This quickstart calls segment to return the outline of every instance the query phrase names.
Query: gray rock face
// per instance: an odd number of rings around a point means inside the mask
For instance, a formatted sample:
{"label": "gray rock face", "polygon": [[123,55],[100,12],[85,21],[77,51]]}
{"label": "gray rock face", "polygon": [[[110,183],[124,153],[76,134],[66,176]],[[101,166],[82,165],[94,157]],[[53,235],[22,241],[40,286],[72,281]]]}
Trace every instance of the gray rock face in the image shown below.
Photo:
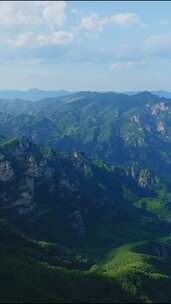
{"label": "gray rock face", "polygon": [[28,191],[33,197],[34,193],[34,185],[35,187],[34,182],[34,178],[30,177],[27,177],[26,179],[26,183],[28,188]]}
{"label": "gray rock face", "polygon": [[153,185],[159,183],[159,178],[151,173],[151,171],[146,168],[141,168],[137,163],[133,163],[135,164],[131,164],[126,170],[126,173],[127,175],[132,177],[138,184],[141,188],[145,188],[144,189],[148,187],[149,188]]}
{"label": "gray rock face", "polygon": [[70,216],[68,217],[71,223],[71,227],[72,231],[77,237],[78,239],[82,239],[84,238],[86,233],[86,229],[83,219],[81,212],[78,210],[74,211],[72,214],[68,215]]}
{"label": "gray rock face", "polygon": [[0,181],[10,181],[14,176],[14,172],[12,167],[11,166],[10,162],[6,160],[2,161],[0,161]]}
{"label": "gray rock face", "polygon": [[139,185],[143,188],[145,188],[149,185],[147,184],[151,184],[151,176],[150,172],[146,169],[142,169],[139,174],[138,181]]}
{"label": "gray rock face", "polygon": [[26,214],[31,212],[35,207],[35,203],[32,201],[32,197],[30,193],[26,192],[24,192],[20,194],[20,197],[12,202],[4,204],[3,205],[1,208],[3,209],[1,210],[13,210],[15,214],[20,215]]}
{"label": "gray rock face", "polygon": [[43,170],[44,163],[42,163],[38,164],[34,158],[33,156],[30,156],[28,160],[28,170],[27,172],[29,176],[35,177],[39,177],[41,174],[42,176]]}
{"label": "gray rock face", "polygon": [[159,102],[161,103],[157,103],[152,107],[151,111],[152,109],[152,115],[156,115],[161,112],[165,112],[168,111],[169,108],[168,107],[164,102]]}
{"label": "gray rock face", "polygon": [[7,142],[4,146],[0,146],[0,153],[6,157],[0,160],[0,211],[8,217],[20,222],[24,222],[25,227],[31,234],[33,230],[37,231],[37,237],[44,238],[44,235],[55,241],[56,239],[70,243],[85,241],[91,238],[91,233],[97,233],[94,230],[94,222],[98,221],[104,224],[107,217],[113,224],[113,216],[115,219],[115,206],[120,209],[125,201],[123,190],[123,184],[134,194],[139,196],[139,190],[143,193],[148,192],[143,188],[147,188],[152,181],[152,177],[147,169],[139,167],[138,163],[131,165],[127,170],[127,174],[131,176],[136,182],[136,187],[132,186],[132,178],[130,183],[128,177],[124,175],[123,169],[111,167],[105,164],[100,163],[87,158],[83,153],[76,153],[72,154],[64,153],[56,153],[52,151],[47,151],[45,148],[32,144],[21,143],[13,140]]}

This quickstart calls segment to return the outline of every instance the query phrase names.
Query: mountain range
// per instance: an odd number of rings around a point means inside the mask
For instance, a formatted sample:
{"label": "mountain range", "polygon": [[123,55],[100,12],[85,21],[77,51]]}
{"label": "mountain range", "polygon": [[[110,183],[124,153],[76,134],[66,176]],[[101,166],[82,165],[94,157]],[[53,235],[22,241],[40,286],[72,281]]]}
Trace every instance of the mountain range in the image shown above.
{"label": "mountain range", "polygon": [[171,282],[171,178],[171,100],[148,92],[141,92],[133,95],[109,92],[102,93],[85,91],[52,98],[47,97],[39,100],[13,99],[0,99],[0,106],[0,256],[1,279],[0,294],[0,302],[4,303],[105,303],[150,303],[171,302],[170,286]]}
{"label": "mountain range", "polygon": [[[171,98],[171,93],[170,91],[162,90],[153,90],[149,91],[149,92],[160,97]],[[134,95],[141,92],[138,91],[129,91],[125,92],[125,93],[130,96]]]}
{"label": "mountain range", "polygon": [[[72,92],[65,90],[44,90],[36,88],[31,88],[33,89],[25,90],[0,90],[0,99],[16,99],[33,100],[37,100],[47,98],[55,98],[64,96],[76,93],[77,92]],[[160,97],[171,98],[171,93],[170,91],[160,90],[158,91],[150,91],[151,93],[156,95]],[[135,91],[129,91],[127,92],[124,93],[131,96],[141,92]]]}
{"label": "mountain range", "polygon": [[171,182],[171,170],[169,169],[171,165],[170,155],[171,143],[171,100],[154,95],[148,92],[139,93],[132,96],[124,94],[111,93],[81,92],[61,97],[36,101],[12,100],[0,100],[0,126],[1,134],[10,137],[24,136],[36,143],[47,145],[57,151],[70,152],[86,152],[91,158],[102,160],[112,164],[119,165],[125,164],[136,160],[142,167],[147,167],[157,175],[159,174],[164,178]]}
{"label": "mountain range", "polygon": [[17,99],[34,100],[38,100],[44,98],[51,98],[55,97],[64,96],[68,94],[69,93],[65,90],[52,91],[48,90],[42,90],[35,88],[27,90],[0,90],[0,98],[9,99]]}

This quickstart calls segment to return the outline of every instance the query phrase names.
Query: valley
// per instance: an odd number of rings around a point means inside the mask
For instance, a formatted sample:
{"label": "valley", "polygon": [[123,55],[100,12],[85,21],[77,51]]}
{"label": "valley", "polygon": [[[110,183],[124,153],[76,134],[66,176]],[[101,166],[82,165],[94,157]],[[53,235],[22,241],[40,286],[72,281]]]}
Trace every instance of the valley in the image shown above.
{"label": "valley", "polygon": [[0,302],[21,303],[33,302],[66,303],[128,303],[133,302],[144,303],[171,302],[170,290],[171,276],[170,262],[171,250],[171,187],[170,183],[171,143],[169,118],[171,111],[170,100],[156,96],[146,92],[130,96],[125,94],[86,92],[61,97],[36,101],[12,100],[0,100],[1,119],[0,156],[0,238],[1,242],[0,261],[1,273]]}

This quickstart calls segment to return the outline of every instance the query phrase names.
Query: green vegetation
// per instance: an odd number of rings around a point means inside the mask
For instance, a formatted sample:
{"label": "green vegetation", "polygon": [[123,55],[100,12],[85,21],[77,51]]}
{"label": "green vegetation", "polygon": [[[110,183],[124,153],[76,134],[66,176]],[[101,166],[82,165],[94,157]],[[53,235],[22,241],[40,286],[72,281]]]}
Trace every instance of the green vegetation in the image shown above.
{"label": "green vegetation", "polygon": [[[125,291],[124,293],[116,282],[97,273],[93,273],[83,269],[87,267],[85,262],[78,262],[78,260],[74,260],[73,253],[68,250],[69,254],[66,254],[66,250],[54,244],[42,243],[30,240],[22,236],[11,226],[9,230],[8,222],[0,221],[0,239],[1,243],[0,262],[0,277],[1,281],[0,290],[0,303],[79,303],[81,302],[96,303],[94,302],[103,303],[105,299],[106,301],[111,303],[121,301],[128,301],[133,299],[127,295]],[[51,249],[47,256],[49,247]],[[61,264],[66,265],[61,267]]]}
{"label": "green vegetation", "polygon": [[154,241],[146,241],[139,243],[125,245],[113,250],[96,264],[92,265],[92,263],[84,258],[75,254],[75,252],[53,243],[35,241],[20,233],[19,230],[2,219],[0,222],[0,240],[1,244],[0,261],[0,277],[1,281],[0,292],[0,302],[3,303],[87,303],[127,303],[134,302],[138,303],[165,302],[169,303],[171,299],[170,289],[171,277],[171,267],[169,266],[171,261],[171,237],[167,237]]}
{"label": "green vegetation", "polygon": [[7,303],[131,303],[150,303],[171,302],[171,236],[171,110],[170,102],[146,92],[132,96],[110,93],[83,92],[51,100],[29,102],[16,100],[12,102],[0,101],[0,125],[1,129],[0,144],[0,265],[0,303]]}
{"label": "green vegetation", "polygon": [[110,253],[104,261],[100,264],[92,267],[91,271],[105,274],[105,276],[110,277],[116,281],[122,289],[135,299],[134,301],[149,303],[156,303],[165,302],[167,303],[171,301],[170,287],[171,281],[171,268],[167,266],[170,265],[171,259],[171,247],[168,240],[164,244],[163,239],[159,241],[151,241],[133,244],[126,245],[118,248]]}

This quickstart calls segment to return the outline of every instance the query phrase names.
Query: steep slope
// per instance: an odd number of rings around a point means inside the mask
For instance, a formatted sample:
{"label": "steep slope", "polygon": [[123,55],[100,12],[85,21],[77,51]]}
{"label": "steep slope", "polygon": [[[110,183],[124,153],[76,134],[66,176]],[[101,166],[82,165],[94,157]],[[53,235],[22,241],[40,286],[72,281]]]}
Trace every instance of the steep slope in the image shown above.
{"label": "steep slope", "polygon": [[1,280],[0,291],[0,303],[105,303],[170,303],[171,297],[170,291],[171,275],[170,261],[171,245],[170,238],[164,238],[160,240],[146,241],[139,243],[125,245],[109,252],[107,256],[97,264],[92,265],[84,258],[77,255],[72,251],[56,244],[34,240],[29,238],[13,226],[6,221],[0,219],[0,240],[1,244],[0,257],[0,276]]}
{"label": "steep slope", "polygon": [[[88,273],[89,264],[80,257],[75,255],[72,251],[58,245],[45,242],[39,242],[31,239],[23,235],[13,226],[4,220],[0,220],[0,241],[1,245],[0,256],[0,277],[1,281],[0,288],[0,303],[81,303],[102,303],[106,301],[109,303],[128,302],[134,299],[130,296],[113,280],[97,273]],[[99,290],[97,294],[97,287]]]}
{"label": "steep slope", "polygon": [[[163,185],[159,182],[155,184],[157,188],[151,185],[144,187],[137,179],[133,178],[121,168],[117,168],[107,165],[100,161],[94,161],[87,158],[84,154],[75,152],[71,154],[63,153],[56,153],[49,149],[33,144],[24,138],[4,141],[0,144],[0,207],[1,215],[11,220],[30,234],[39,239],[61,242],[63,244],[81,248],[90,252],[94,250],[96,254],[101,254],[109,248],[118,246],[126,241],[141,240],[145,237],[148,238],[155,234],[161,235],[171,230],[169,222],[164,222],[164,217],[160,227],[158,217],[149,210],[147,210],[138,205],[140,200],[150,198],[158,198],[158,185]],[[166,210],[165,205],[162,210]]]}
{"label": "steep slope", "polygon": [[[40,145],[35,145],[26,138],[12,139],[6,139],[2,137],[0,143],[0,273],[1,284],[0,289],[0,302],[5,303],[88,303],[130,303],[170,302],[171,298],[170,289],[171,278],[170,259],[171,249],[170,234],[171,228],[168,203],[164,203],[170,186],[146,169],[136,163],[121,167],[110,166],[103,162],[89,159],[84,153],[57,153]],[[156,201],[161,203],[159,210],[154,208]]]}
{"label": "steep slope", "polygon": [[139,302],[144,303],[170,303],[171,299],[170,287],[171,281],[171,270],[170,266],[171,258],[171,237],[158,240],[146,241],[139,243],[129,244],[119,247],[111,252],[101,264],[92,266],[92,272],[103,273],[105,276],[113,278],[119,285],[124,290],[128,292],[129,296],[131,296]]}
{"label": "steep slope", "polygon": [[1,134],[8,136],[14,136],[23,135],[28,137],[35,142],[47,145],[59,151],[81,151],[86,153],[95,159],[101,159],[107,162],[115,164],[125,164],[137,160],[138,164],[153,171],[156,175],[160,175],[168,181],[171,181],[171,122],[171,103],[169,99],[159,97],[148,92],[144,92],[130,96],[123,94],[111,93],[81,92],[76,94],[60,97],[56,99],[45,99],[37,102],[9,101],[0,101],[0,112],[8,113],[5,120],[0,118],[1,130]]}

